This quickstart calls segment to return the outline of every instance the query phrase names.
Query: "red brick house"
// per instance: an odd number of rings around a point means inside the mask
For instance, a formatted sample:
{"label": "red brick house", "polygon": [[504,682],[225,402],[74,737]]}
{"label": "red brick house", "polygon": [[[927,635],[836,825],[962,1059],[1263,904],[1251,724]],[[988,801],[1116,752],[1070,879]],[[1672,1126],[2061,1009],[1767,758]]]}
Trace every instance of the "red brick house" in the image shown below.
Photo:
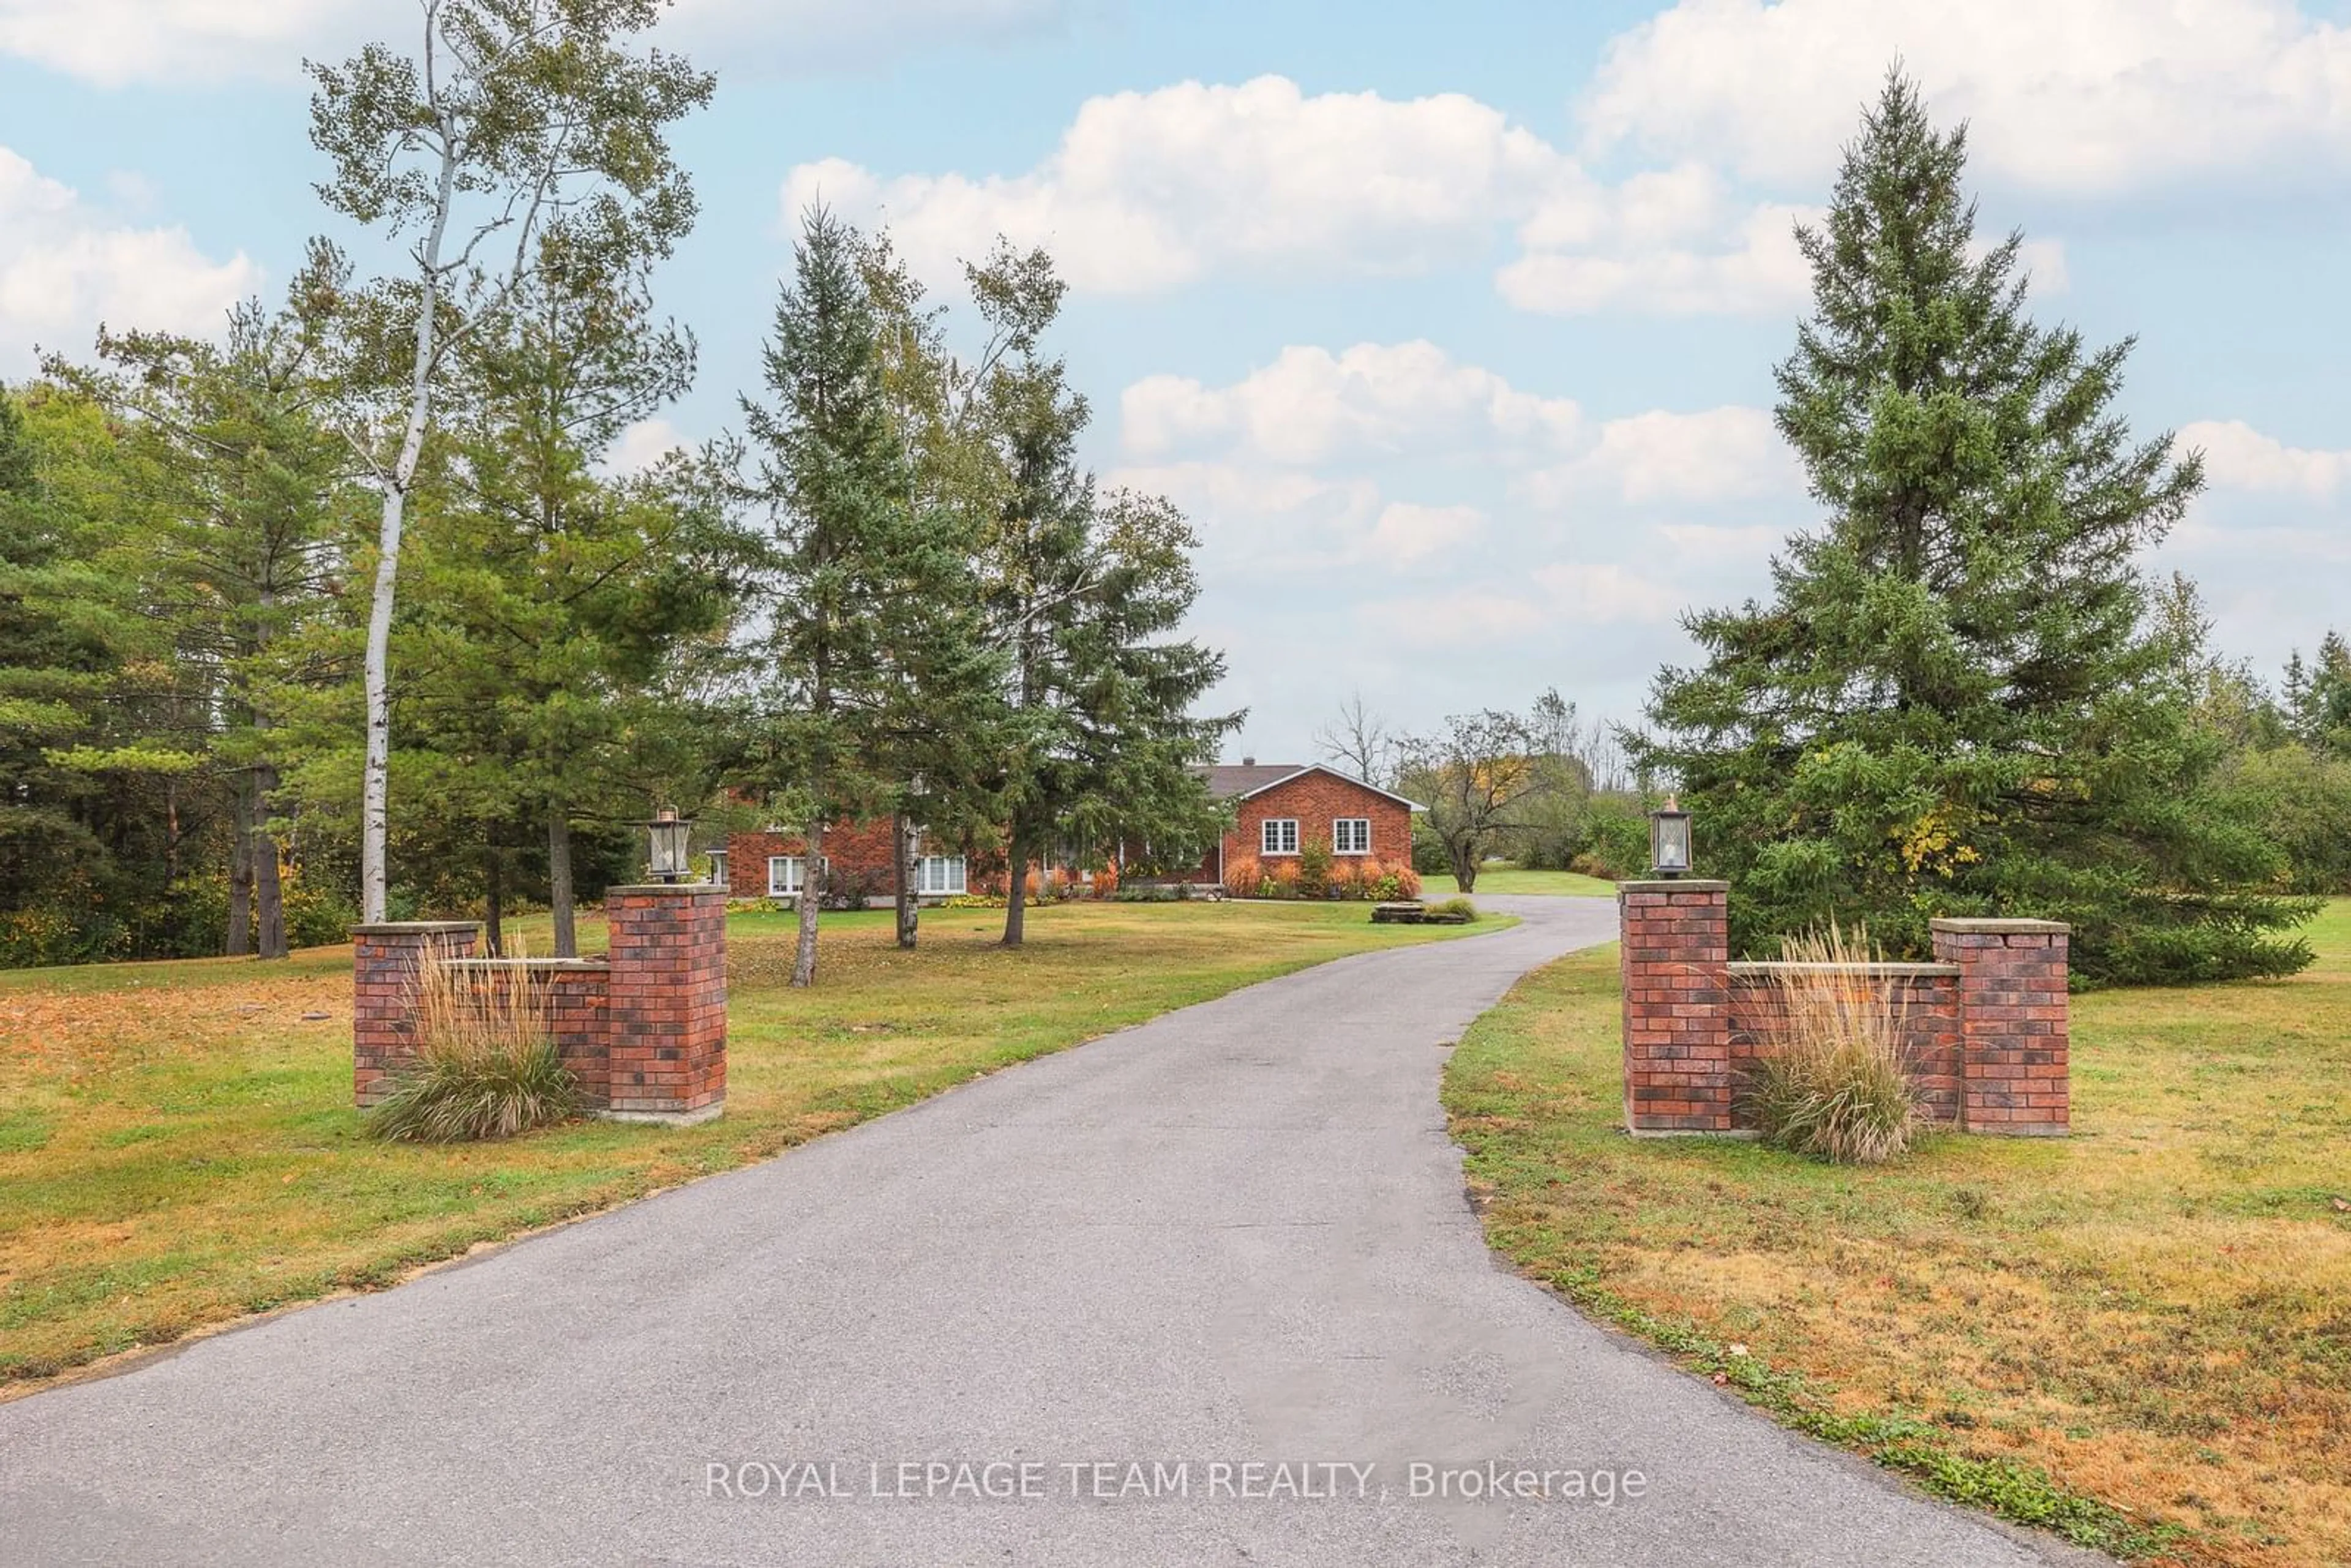
{"label": "red brick house", "polygon": [[1228,865],[1251,859],[1266,866],[1297,855],[1310,843],[1328,846],[1335,860],[1371,859],[1392,868],[1411,865],[1411,813],[1426,809],[1404,797],[1378,788],[1323,764],[1260,764],[1249,757],[1238,766],[1217,765],[1200,770],[1213,797],[1231,804],[1236,820],[1217,848],[1190,876],[1195,883],[1222,885]]}
{"label": "red brick house", "polygon": [[[1196,769],[1215,799],[1230,803],[1235,821],[1217,846],[1180,878],[1198,885],[1222,886],[1228,865],[1249,859],[1270,867],[1317,842],[1331,849],[1334,861],[1376,861],[1390,868],[1410,866],[1411,817],[1418,804],[1322,764],[1262,764],[1247,758],[1238,766],[1217,765]],[[807,875],[804,835],[773,826],[765,831],[733,833],[727,843],[727,882],[739,896],[797,897]],[[893,887],[890,819],[866,822],[841,821],[827,830],[823,851],[836,878],[862,887],[870,902],[887,903]],[[963,845],[942,841],[917,843],[916,894],[926,899],[1003,890],[1002,854],[970,856]],[[1131,842],[1106,857],[1123,873],[1144,851]],[[1035,872],[1051,873],[1080,856],[1050,852]],[[1093,880],[1082,863],[1071,863],[1064,873],[1075,883]]]}
{"label": "red brick house", "polygon": [[[799,831],[772,829],[764,831],[734,833],[728,840],[728,881],[731,891],[741,896],[796,897],[801,890],[806,873],[805,838]],[[865,884],[869,897],[887,902],[893,885],[891,853],[892,821],[886,817],[870,822],[837,821],[825,831],[823,852],[835,875]],[[925,841],[917,843],[914,865],[917,894],[925,897],[948,897],[968,892],[967,861],[960,847]]]}

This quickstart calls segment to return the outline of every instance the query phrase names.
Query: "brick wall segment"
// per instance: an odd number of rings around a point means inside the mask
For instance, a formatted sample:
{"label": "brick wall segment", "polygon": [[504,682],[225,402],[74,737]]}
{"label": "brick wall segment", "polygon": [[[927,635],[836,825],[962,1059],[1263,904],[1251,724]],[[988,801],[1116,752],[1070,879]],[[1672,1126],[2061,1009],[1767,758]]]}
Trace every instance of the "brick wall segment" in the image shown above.
{"label": "brick wall segment", "polygon": [[426,947],[437,946],[453,958],[473,954],[482,928],[475,922],[397,922],[354,925],[354,1103],[362,1109],[379,1103],[391,1092],[392,1080],[413,1058],[413,998],[416,976]]}
{"label": "brick wall segment", "polygon": [[1938,919],[1929,923],[1937,956],[1959,965],[1964,1090],[1962,1124],[1968,1131],[1993,1135],[2064,1136],[2070,1129],[2070,1088],[2068,973],[2070,928],[2059,923],[2012,919]]}
{"label": "brick wall segment", "polygon": [[1699,881],[1625,883],[1619,885],[1624,1023],[1625,1036],[1625,1086],[1626,1125],[1636,1135],[1732,1132],[1734,1087],[1728,1019],[1727,883]]}

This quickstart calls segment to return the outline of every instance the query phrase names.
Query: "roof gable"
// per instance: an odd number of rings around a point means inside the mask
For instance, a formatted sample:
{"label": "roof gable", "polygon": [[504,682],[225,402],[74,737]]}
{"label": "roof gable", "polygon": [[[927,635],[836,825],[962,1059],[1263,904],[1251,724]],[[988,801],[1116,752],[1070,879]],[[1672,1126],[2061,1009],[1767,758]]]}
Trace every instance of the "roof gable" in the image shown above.
{"label": "roof gable", "polygon": [[1404,805],[1413,810],[1426,810],[1426,806],[1322,763],[1292,764],[1259,765],[1216,765],[1198,769],[1212,795],[1220,800],[1243,800],[1263,793],[1278,786],[1310,774],[1319,773]]}

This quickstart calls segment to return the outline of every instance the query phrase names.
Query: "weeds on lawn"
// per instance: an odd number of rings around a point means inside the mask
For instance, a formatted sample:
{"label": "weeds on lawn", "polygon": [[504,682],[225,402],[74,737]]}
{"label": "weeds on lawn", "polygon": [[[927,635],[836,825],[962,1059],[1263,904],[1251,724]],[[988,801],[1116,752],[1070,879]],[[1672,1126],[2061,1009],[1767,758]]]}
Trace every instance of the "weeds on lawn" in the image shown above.
{"label": "weeds on lawn", "polygon": [[1847,933],[1834,925],[1782,941],[1782,956],[1792,967],[1776,973],[1771,992],[1778,1014],[1765,1028],[1781,1041],[1781,1051],[1757,1060],[1746,1092],[1756,1122],[1766,1139],[1787,1149],[1843,1164],[1877,1164],[1907,1151],[1923,1116],[1905,1067],[1907,989],[1861,967],[1876,961],[1865,930]]}
{"label": "weeds on lawn", "polygon": [[417,1056],[391,1095],[370,1113],[366,1123],[372,1135],[395,1142],[445,1143],[502,1138],[568,1119],[580,1110],[577,1084],[559,1058],[549,1025],[545,990],[521,962],[501,965],[482,974],[480,983],[435,946],[423,954],[413,991],[417,1034]]}

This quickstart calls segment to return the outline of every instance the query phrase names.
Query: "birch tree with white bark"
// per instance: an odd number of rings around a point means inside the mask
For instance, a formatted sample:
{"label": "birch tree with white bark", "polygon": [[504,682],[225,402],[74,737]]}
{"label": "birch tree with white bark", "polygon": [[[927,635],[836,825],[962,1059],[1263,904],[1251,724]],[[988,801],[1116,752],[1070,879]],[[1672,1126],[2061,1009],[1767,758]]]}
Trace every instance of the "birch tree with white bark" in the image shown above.
{"label": "birch tree with white bark", "polygon": [[314,242],[306,285],[329,299],[343,326],[344,426],[381,500],[364,661],[366,729],[362,791],[362,920],[385,918],[392,698],[389,657],[404,517],[462,347],[521,298],[556,232],[572,251],[599,250],[613,257],[664,258],[690,226],[696,210],[690,183],[666,141],[668,127],[709,99],[715,81],[682,57],[643,44],[669,0],[417,0],[414,54],[373,43],[340,65],[313,63],[312,141],[331,162],[334,176],[316,187],[327,206],[369,230],[388,263],[381,277],[354,285],[352,265],[328,241]]}

